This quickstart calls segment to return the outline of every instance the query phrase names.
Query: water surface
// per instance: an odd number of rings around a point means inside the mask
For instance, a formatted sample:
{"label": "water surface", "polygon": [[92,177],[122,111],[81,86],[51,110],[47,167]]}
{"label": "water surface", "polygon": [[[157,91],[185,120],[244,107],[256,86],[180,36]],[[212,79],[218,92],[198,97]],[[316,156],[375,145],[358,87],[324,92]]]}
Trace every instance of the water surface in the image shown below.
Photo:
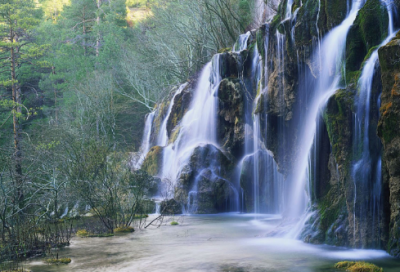
{"label": "water surface", "polygon": [[[256,272],[267,271],[279,272],[284,271],[306,272],[319,271],[338,271],[332,268],[337,261],[346,260],[363,260],[374,263],[384,268],[384,272],[391,272],[400,271],[400,260],[391,257],[383,251],[375,250],[354,250],[323,245],[309,245],[300,241],[267,237],[282,223],[278,216],[259,215],[229,214],[197,215],[167,218],[161,227],[137,231],[131,234],[106,238],[74,238],[69,247],[59,251],[59,257],[72,257],[72,264],[56,266],[44,265],[41,259],[34,259],[24,264],[34,272],[99,271],[144,271],[183,272],[228,271],[233,272],[252,271]],[[181,225],[175,226],[168,225],[171,220],[179,221]]]}

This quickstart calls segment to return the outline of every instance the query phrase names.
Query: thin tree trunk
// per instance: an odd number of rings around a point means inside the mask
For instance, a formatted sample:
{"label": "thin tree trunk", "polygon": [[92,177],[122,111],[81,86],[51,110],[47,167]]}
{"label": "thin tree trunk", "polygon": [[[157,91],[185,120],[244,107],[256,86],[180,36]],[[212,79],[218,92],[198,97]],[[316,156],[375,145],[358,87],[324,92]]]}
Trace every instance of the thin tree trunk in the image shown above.
{"label": "thin tree trunk", "polygon": [[[21,210],[24,196],[23,197],[22,182],[22,167],[21,162],[22,156],[21,152],[20,139],[21,131],[19,120],[20,116],[22,112],[21,107],[21,90],[16,78],[16,73],[15,68],[17,64],[16,55],[18,52],[18,47],[14,47],[12,44],[10,52],[11,52],[10,58],[11,60],[11,69],[12,91],[12,98],[14,103],[13,108],[13,121],[14,143],[14,165],[15,169],[16,191],[16,199],[15,203]],[[11,43],[18,42],[18,38],[11,28],[10,33]],[[14,39],[14,35],[16,36]]]}
{"label": "thin tree trunk", "polygon": [[98,31],[97,35],[95,51],[96,51],[96,57],[100,56],[99,55],[100,41],[101,37],[100,30],[100,12],[101,0],[97,0],[97,10],[98,8],[96,22],[97,23]]}

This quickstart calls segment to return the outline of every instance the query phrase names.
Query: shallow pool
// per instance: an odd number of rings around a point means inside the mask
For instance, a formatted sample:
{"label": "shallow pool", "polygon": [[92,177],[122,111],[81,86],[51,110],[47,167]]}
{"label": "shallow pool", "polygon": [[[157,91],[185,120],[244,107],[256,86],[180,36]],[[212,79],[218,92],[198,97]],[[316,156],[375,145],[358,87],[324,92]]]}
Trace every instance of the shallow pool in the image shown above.
{"label": "shallow pool", "polygon": [[[363,260],[374,263],[384,268],[385,272],[400,272],[400,260],[390,257],[386,252],[377,250],[356,250],[326,246],[322,246],[306,244],[300,241],[271,237],[267,237],[280,223],[280,218],[275,216],[261,215],[244,215],[230,214],[184,216],[166,218],[163,225],[159,228],[151,227],[145,230],[138,230],[131,234],[106,238],[74,238],[69,247],[59,251],[59,258],[69,257],[73,262],[67,265],[52,266],[43,264],[42,259],[31,259],[23,265],[34,272],[67,271],[164,271],[184,272],[193,271],[224,271],[228,272],[251,271],[293,271],[297,272],[326,271],[338,271],[332,267],[336,262],[344,260]],[[173,226],[169,224],[172,220],[179,221],[179,226]]]}

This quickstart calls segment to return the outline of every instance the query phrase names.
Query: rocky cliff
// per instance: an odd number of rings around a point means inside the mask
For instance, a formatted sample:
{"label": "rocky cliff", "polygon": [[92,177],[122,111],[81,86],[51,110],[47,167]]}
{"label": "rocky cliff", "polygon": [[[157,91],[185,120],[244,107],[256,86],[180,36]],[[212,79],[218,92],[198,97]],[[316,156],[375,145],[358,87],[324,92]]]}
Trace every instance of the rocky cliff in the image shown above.
{"label": "rocky cliff", "polygon": [[[182,138],[189,142],[184,123],[188,123],[185,116],[194,106],[200,80],[193,80],[179,90],[175,89],[157,106],[152,128],[151,148],[144,161],[142,168],[151,174],[166,178],[164,169],[174,167],[164,162],[170,158],[175,163],[182,162],[177,169],[175,177],[167,177],[175,181],[173,197],[186,211],[194,213],[210,213],[238,210],[243,212],[288,213],[298,162],[303,152],[302,139],[307,114],[313,107],[313,89],[318,90],[325,64],[319,56],[322,42],[327,35],[347,18],[351,8],[351,1],[333,0],[282,0],[277,7],[278,1],[267,1],[269,15],[276,10],[271,20],[241,37],[235,47],[244,49],[219,54],[213,60],[210,84],[217,87],[209,90],[215,104],[215,140],[199,142],[185,149],[188,153],[185,160],[169,155],[184,145]],[[367,248],[387,248],[392,255],[399,256],[400,242],[400,104],[400,36],[398,35],[386,45],[381,44],[389,34],[391,21],[396,28],[398,22],[395,12],[389,13],[387,9],[399,10],[396,4],[388,6],[380,0],[368,0],[363,2],[346,35],[344,49],[340,59],[337,88],[317,113],[315,132],[307,167],[307,212],[309,216],[299,237],[308,242]],[[165,118],[168,143],[165,147],[157,146],[157,137]],[[367,80],[363,78],[367,65],[372,69]],[[369,82],[366,96],[363,90],[365,81]],[[333,67],[328,76],[335,75]]]}

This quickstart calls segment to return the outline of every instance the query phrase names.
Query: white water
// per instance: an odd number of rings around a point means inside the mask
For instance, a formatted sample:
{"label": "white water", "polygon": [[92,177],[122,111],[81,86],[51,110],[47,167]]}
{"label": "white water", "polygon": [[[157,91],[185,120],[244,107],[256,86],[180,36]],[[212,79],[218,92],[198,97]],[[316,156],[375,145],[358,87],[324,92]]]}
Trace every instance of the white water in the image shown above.
{"label": "white water", "polygon": [[179,133],[176,140],[165,147],[163,154],[163,161],[162,170],[160,175],[162,179],[175,185],[182,169],[187,163],[195,148],[209,143],[215,146],[218,146],[216,139],[216,116],[218,104],[217,92],[221,77],[219,71],[219,55],[215,55],[212,62],[208,63],[204,68],[198,81],[197,86],[194,92],[193,98],[188,110],[179,125]]}
{"label": "white water", "polygon": [[133,162],[132,164],[134,168],[135,169],[139,169],[141,166],[151,146],[150,141],[152,129],[152,125],[154,118],[155,114],[155,110],[147,115],[146,119],[145,126],[143,134],[141,146],[138,153],[138,157],[134,158],[133,157]]}
{"label": "white water", "polygon": [[174,103],[175,99],[176,96],[181,93],[183,89],[187,86],[187,83],[185,83],[181,85],[175,93],[172,99],[171,99],[169,107],[166,115],[160,128],[159,134],[157,140],[157,145],[160,146],[166,146],[169,140],[167,130],[167,123],[169,119]]}
{"label": "white water", "polygon": [[328,99],[339,88],[338,84],[341,77],[341,66],[344,56],[347,34],[356,17],[361,6],[361,1],[353,0],[352,8],[345,20],[341,24],[330,31],[324,38],[321,43],[320,57],[318,53],[313,58],[321,58],[323,64],[320,68],[320,72],[317,84],[314,90],[312,99],[310,104],[307,108],[307,113],[303,120],[304,124],[302,127],[299,144],[300,154],[295,163],[292,176],[290,177],[292,190],[291,189],[288,206],[288,214],[289,218],[299,218],[297,225],[287,236],[293,238],[297,238],[299,232],[303,227],[310,201],[310,197],[308,188],[310,181],[306,179],[309,171],[309,162],[316,132],[317,126],[317,118]]}
{"label": "white water", "polygon": [[285,19],[287,19],[291,18],[292,14],[292,10],[293,0],[287,0],[287,4],[286,8]]}
{"label": "white water", "polygon": [[241,34],[236,42],[233,46],[233,52],[235,52],[237,53],[246,49],[247,47],[247,43],[249,38],[251,34],[251,32],[249,31],[244,34]]}

